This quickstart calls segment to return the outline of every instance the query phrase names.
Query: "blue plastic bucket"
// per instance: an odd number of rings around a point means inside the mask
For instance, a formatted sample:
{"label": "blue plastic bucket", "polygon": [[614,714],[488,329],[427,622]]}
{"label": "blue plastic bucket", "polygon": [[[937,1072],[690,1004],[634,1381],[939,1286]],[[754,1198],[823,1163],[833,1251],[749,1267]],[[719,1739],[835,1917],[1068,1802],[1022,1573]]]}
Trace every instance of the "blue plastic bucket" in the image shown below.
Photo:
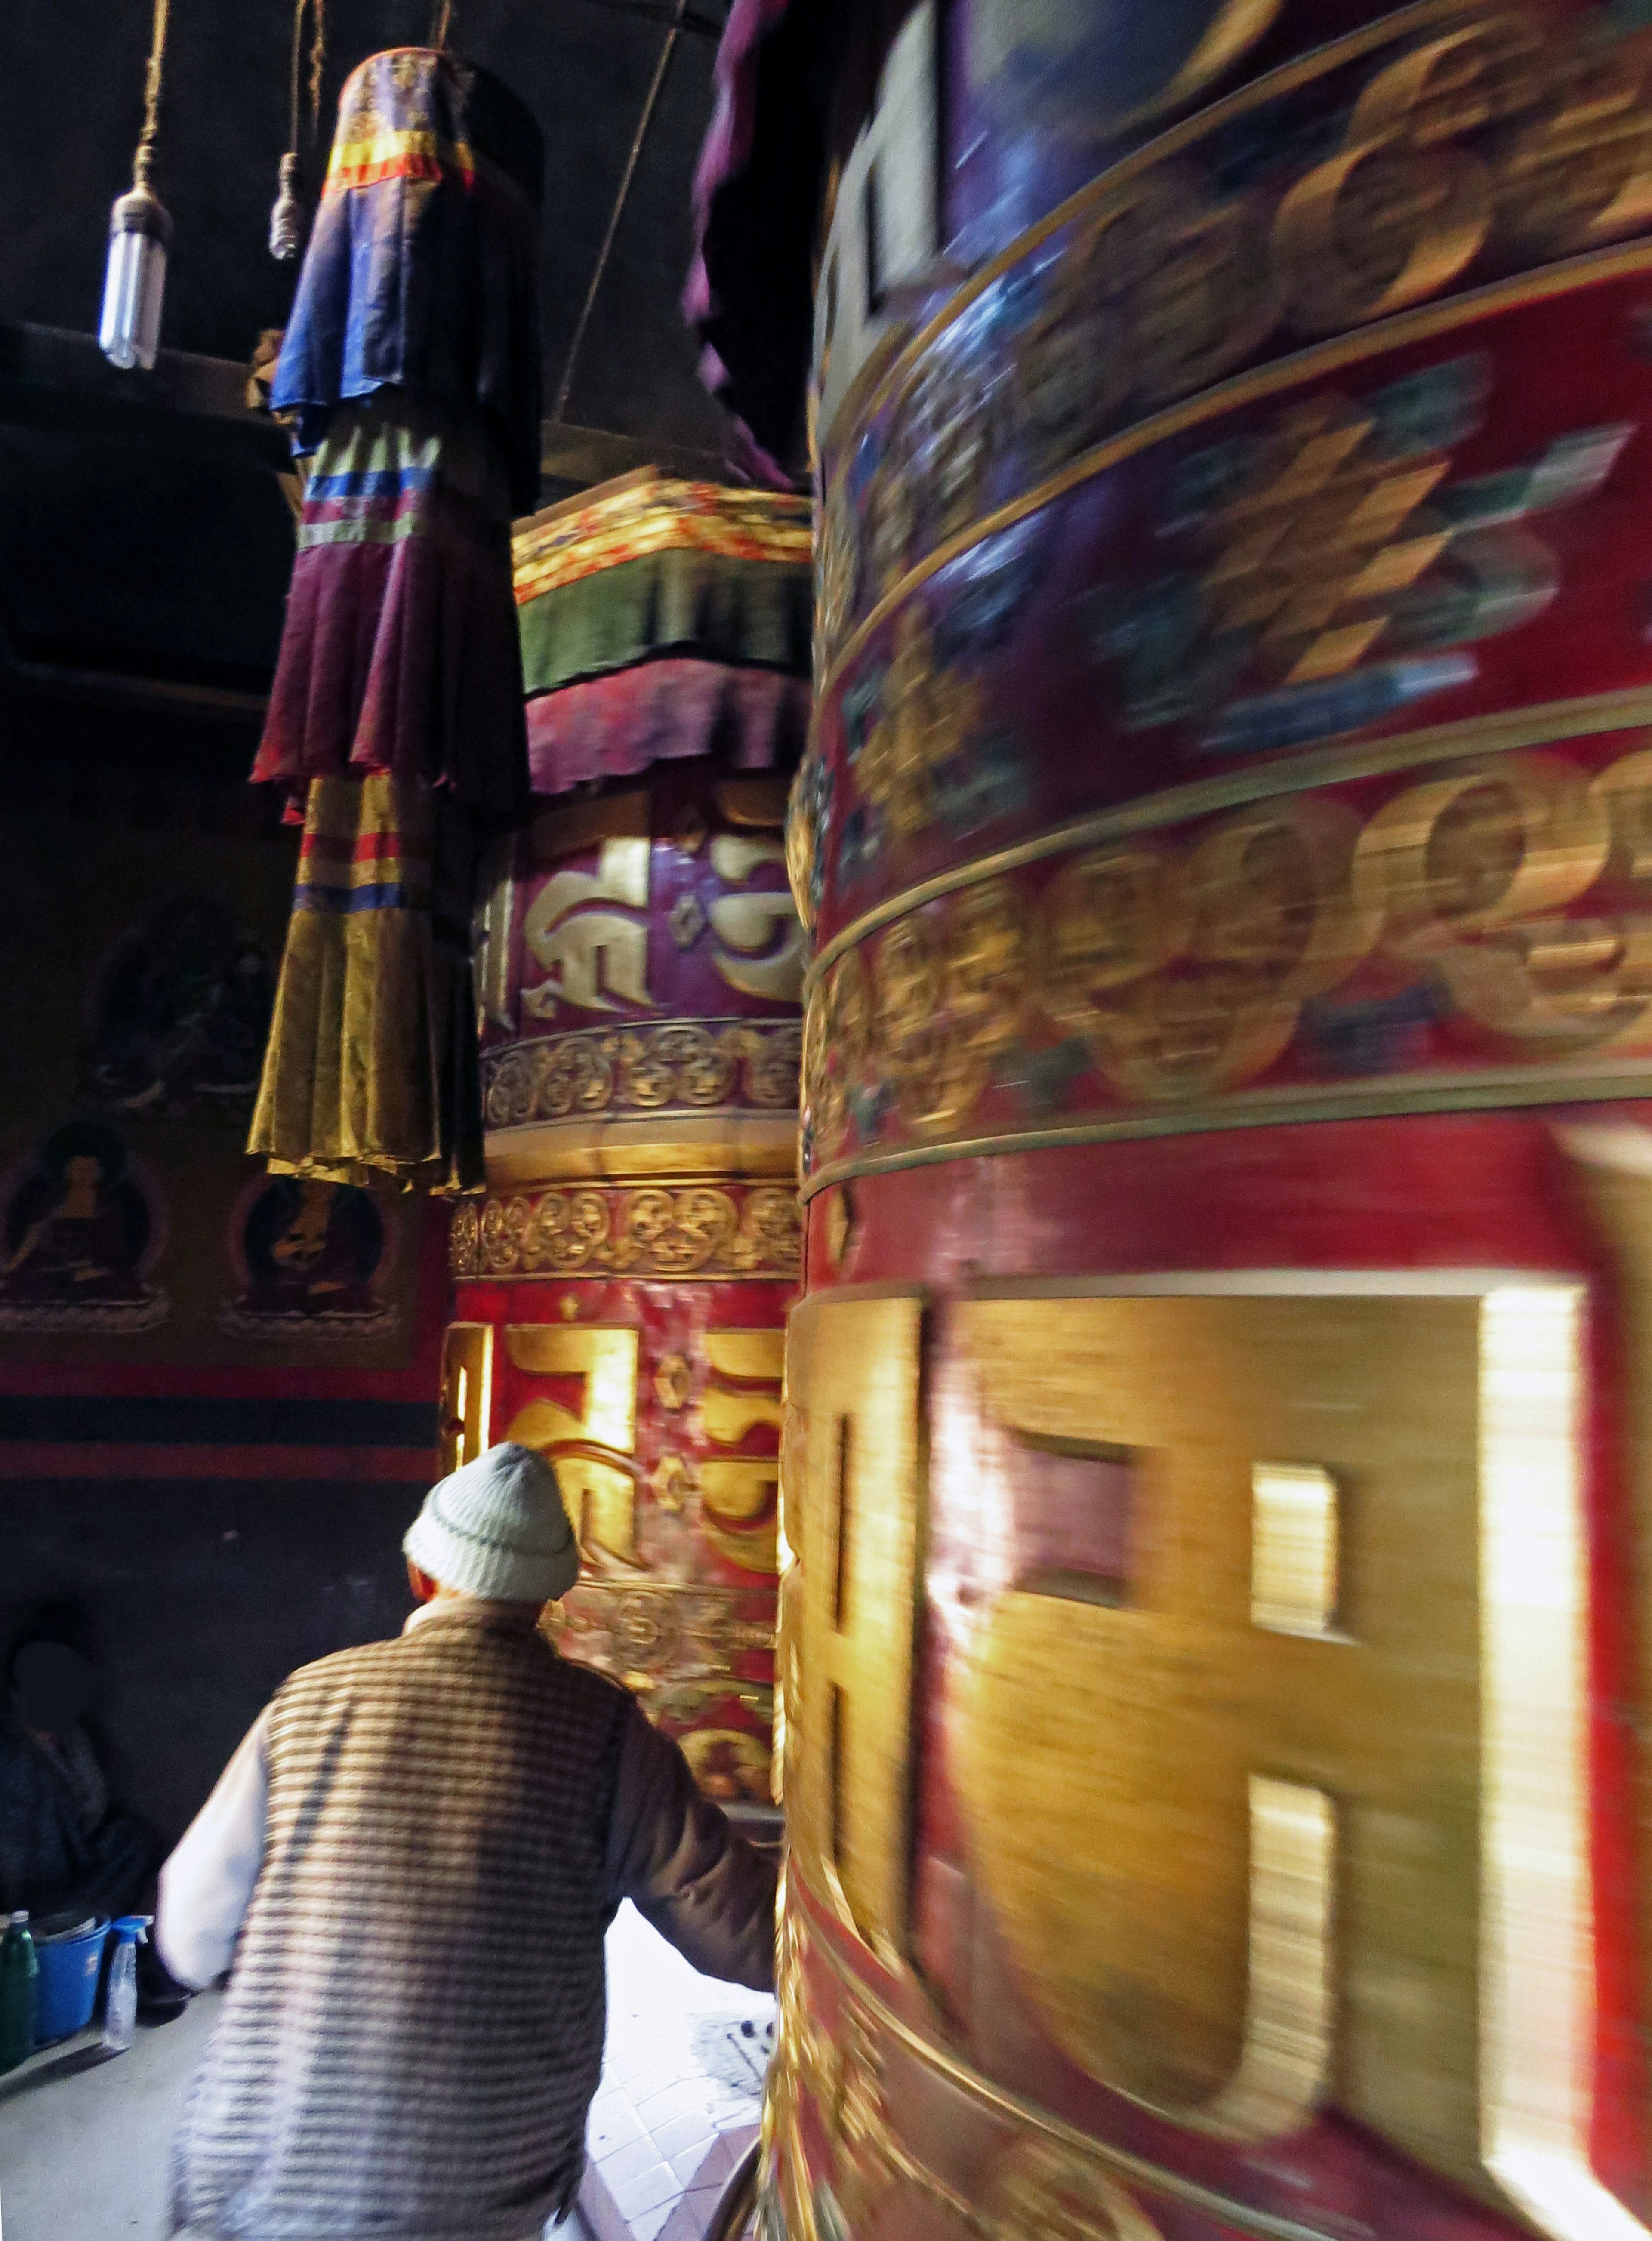
{"label": "blue plastic bucket", "polygon": [[92,2017],[109,1924],[102,1920],[94,1928],[77,1936],[39,1943],[37,1949],[37,1967],[36,2019],[36,2045],[48,2045],[74,2035],[89,2024]]}

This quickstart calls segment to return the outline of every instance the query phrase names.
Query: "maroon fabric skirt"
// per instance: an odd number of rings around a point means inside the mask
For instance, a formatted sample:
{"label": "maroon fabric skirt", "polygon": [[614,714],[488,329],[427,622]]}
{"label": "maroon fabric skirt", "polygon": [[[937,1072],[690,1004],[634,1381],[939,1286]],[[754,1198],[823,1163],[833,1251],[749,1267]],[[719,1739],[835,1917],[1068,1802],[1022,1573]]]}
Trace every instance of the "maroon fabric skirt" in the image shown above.
{"label": "maroon fabric skirt", "polygon": [[659,761],[714,753],[731,769],[754,770],[788,766],[802,753],[812,702],[809,681],[779,672],[666,656],[629,668],[574,683],[529,700],[526,713],[531,782],[535,794],[554,795],[591,780],[637,774]]}
{"label": "maroon fabric skirt", "polygon": [[386,773],[440,788],[487,819],[517,815],[527,798],[527,768],[522,675],[507,520],[478,493],[477,438],[446,436],[411,405],[403,414],[382,398],[341,413],[317,456],[306,496],[278,667],[253,777],[301,796],[312,779]]}

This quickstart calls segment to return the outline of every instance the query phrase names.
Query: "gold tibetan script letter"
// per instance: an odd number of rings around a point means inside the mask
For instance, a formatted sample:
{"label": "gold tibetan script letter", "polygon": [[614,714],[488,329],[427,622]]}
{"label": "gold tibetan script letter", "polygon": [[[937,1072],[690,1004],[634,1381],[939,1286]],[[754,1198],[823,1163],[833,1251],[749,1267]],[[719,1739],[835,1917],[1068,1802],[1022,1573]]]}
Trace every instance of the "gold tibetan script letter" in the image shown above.
{"label": "gold tibetan script letter", "polygon": [[635,1449],[639,1334],[633,1327],[532,1325],[506,1326],[506,1346],[512,1365],[534,1375],[583,1378],[585,1400],[579,1414],[551,1397],[532,1400],[516,1414],[505,1437],[545,1452],[553,1465],[570,1518],[587,1559],[631,1561],[635,1555],[634,1519],[635,1475],[629,1461]]}
{"label": "gold tibetan script letter", "polygon": [[443,1345],[443,1395],[439,1442],[443,1472],[448,1473],[477,1458],[490,1444],[493,1332],[492,1325],[458,1321],[447,1328]]}
{"label": "gold tibetan script letter", "polygon": [[[756,1427],[772,1427],[778,1438],[782,1415],[780,1388],[784,1363],[785,1335],[779,1329],[722,1329],[706,1333],[705,1348],[711,1375],[700,1403],[700,1424],[707,1440],[724,1451],[738,1449]],[[699,1468],[701,1531],[719,1554],[751,1572],[772,1575],[777,1571],[776,1488],[779,1472],[779,1455],[752,1455],[726,1452],[704,1458]]]}
{"label": "gold tibetan script letter", "polygon": [[922,1303],[913,1296],[845,1299],[828,1295],[799,1305],[789,1322],[787,1395],[799,1421],[787,1437],[786,1502],[786,1538],[800,1555],[803,1590],[799,1780],[787,1795],[791,1836],[810,1882],[833,1896],[858,1933],[889,1960],[899,1955],[906,1935],[909,1848],[908,1760],[922,1463],[918,1403]]}
{"label": "gold tibetan script letter", "polygon": [[1059,1568],[1013,1585],[982,1622],[958,1739],[960,1775],[982,1875],[1023,1977],[1054,2036],[1093,2075],[1191,2127],[1251,2140],[1294,2128],[1331,2101],[1408,2153],[1492,2199],[1511,2200],[1554,2241],[1643,2241],[1644,2230],[1594,2177],[1588,2161],[1593,1936],[1588,1876],[1585,1649],[1588,1592],[1579,1493],[1580,1294],[1566,1286],[1334,1275],[1279,1281],[1261,1276],[1178,1294],[975,1300],[963,1319],[987,1415],[1022,1439],[1134,1458],[1133,1540],[1121,1598],[1069,1595]]}

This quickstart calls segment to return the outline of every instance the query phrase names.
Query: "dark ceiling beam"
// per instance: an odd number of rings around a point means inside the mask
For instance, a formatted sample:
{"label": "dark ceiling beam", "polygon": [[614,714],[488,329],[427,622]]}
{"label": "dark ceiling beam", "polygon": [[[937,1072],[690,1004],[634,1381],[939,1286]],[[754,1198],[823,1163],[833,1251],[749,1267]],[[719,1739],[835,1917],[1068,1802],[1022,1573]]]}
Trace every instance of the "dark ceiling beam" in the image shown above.
{"label": "dark ceiling beam", "polygon": [[263,720],[268,696],[244,689],[95,669],[26,658],[16,652],[3,625],[0,623],[0,679],[43,698],[71,699],[113,707],[145,709],[193,717],[226,718],[251,723]]}
{"label": "dark ceiling beam", "polygon": [[[107,364],[91,335],[0,321],[0,425],[48,428],[75,434],[140,435],[144,445],[263,464],[279,475],[292,472],[286,433],[264,412],[247,407],[247,369],[236,362],[163,351],[153,373],[123,372]],[[688,479],[727,480],[730,468],[723,455],[547,418],[542,428],[542,469],[547,478],[586,488],[645,465]]]}
{"label": "dark ceiling beam", "polygon": [[726,482],[732,478],[728,463],[723,455],[546,419],[541,431],[541,468],[545,478],[585,489],[645,466],[665,474],[691,480]]}
{"label": "dark ceiling beam", "polygon": [[672,0],[586,0],[586,4],[596,5],[612,12],[632,15],[668,28],[674,26],[695,35],[719,39],[725,28],[725,19],[710,16],[688,6],[679,11]]}
{"label": "dark ceiling beam", "polygon": [[123,371],[108,364],[91,335],[18,323],[0,323],[0,425],[137,442],[195,456],[265,466],[277,474],[291,472],[290,451],[284,431],[244,400],[249,369],[235,362],[163,350],[152,371]]}
{"label": "dark ceiling beam", "polygon": [[197,719],[223,719],[249,726],[261,726],[268,707],[268,695],[248,689],[39,660],[17,654],[0,628],[0,684],[41,700],[70,701],[94,706]]}

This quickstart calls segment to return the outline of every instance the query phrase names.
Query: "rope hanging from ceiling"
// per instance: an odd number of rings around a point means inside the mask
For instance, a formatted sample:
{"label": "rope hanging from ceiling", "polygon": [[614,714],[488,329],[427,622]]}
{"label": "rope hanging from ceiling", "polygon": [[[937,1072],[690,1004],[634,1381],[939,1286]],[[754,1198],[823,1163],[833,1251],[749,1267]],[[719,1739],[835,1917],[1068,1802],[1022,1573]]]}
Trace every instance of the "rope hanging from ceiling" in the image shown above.
{"label": "rope hanging from ceiling", "polygon": [[[295,0],[291,60],[288,150],[281,160],[278,197],[271,212],[269,244],[271,256],[278,262],[295,262],[302,252],[307,232],[307,216],[304,196],[304,152],[312,159],[318,142],[321,96],[326,50],[325,0]],[[307,9],[311,18],[308,129],[302,142],[301,96],[304,20]]]}

